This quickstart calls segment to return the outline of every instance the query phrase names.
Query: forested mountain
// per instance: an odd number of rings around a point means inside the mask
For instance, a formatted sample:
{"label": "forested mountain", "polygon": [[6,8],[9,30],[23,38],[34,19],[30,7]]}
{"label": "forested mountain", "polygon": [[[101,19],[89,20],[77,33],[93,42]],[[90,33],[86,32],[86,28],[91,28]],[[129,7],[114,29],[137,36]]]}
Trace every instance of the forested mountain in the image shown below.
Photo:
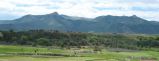
{"label": "forested mountain", "polygon": [[116,33],[137,33],[154,34],[158,34],[159,28],[159,22],[152,21],[148,21],[139,17],[135,16],[137,15],[129,16],[113,16],[109,15],[105,16],[101,16],[94,18],[89,18],[75,17],[64,15],[59,14],[56,12],[53,13],[44,15],[26,15],[22,17],[8,22],[6,21],[0,21],[0,30],[8,30],[12,29],[16,31],[33,30],[37,29],[52,30],[69,31],[87,32],[99,32]]}

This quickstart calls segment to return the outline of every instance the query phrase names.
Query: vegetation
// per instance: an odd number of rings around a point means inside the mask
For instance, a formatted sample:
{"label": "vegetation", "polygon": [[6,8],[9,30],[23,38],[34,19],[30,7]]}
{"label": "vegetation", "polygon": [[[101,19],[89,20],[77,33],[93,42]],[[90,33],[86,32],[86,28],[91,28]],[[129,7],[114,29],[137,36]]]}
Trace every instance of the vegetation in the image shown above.
{"label": "vegetation", "polygon": [[[0,60],[3,61],[23,61],[21,60],[26,61],[130,61],[128,60],[133,61],[138,61],[143,59],[150,60],[158,60],[159,58],[159,52],[149,51],[141,51],[125,52],[115,52],[109,51],[106,49],[102,49],[101,53],[97,53],[89,52],[87,52],[91,50],[89,49],[83,48],[79,49],[76,55],[73,54],[75,53],[71,51],[76,51],[72,49],[62,49],[53,47],[50,49],[49,49],[45,47],[39,47],[23,46],[18,46],[4,45],[0,45]],[[61,56],[53,55],[55,56],[50,56],[50,54],[62,54]],[[47,55],[36,55],[38,54],[49,54]],[[37,49],[38,49],[37,53],[33,52]],[[30,53],[30,54],[32,53],[33,55],[29,55],[25,53]],[[5,52],[5,56],[4,54]],[[18,55],[19,54],[21,55]],[[70,56],[67,56],[68,55]]]}
{"label": "vegetation", "polygon": [[21,31],[37,29],[42,29],[47,30],[51,29],[63,31],[68,31],[90,32],[103,32],[114,33],[112,32],[119,33],[136,33],[155,34],[159,34],[159,22],[155,21],[149,21],[145,19],[139,17],[135,15],[131,16],[115,16],[109,15],[105,16],[99,16],[95,18],[91,18],[78,17],[63,15],[56,13],[58,12],[53,12],[55,13],[52,13],[44,15],[26,15],[20,18],[14,19],[16,20],[8,21],[0,21],[0,30],[5,30],[14,29],[16,31]]}
{"label": "vegetation", "polygon": [[12,30],[8,31],[0,31],[0,61],[28,61],[29,58],[29,61],[141,61],[148,60],[155,61],[159,60],[159,35],[155,35],[135,34],[125,34],[109,33],[105,34],[97,33],[91,33],[71,32],[62,32],[55,30],[51,30],[47,31],[43,30],[36,30],[24,31],[20,31],[16,32]]}
{"label": "vegetation", "polygon": [[1,31],[0,36],[0,43],[2,44],[19,45],[24,45],[41,46],[55,46],[68,48],[73,47],[77,47],[79,48],[83,46],[97,47],[101,46],[105,48],[119,48],[134,49],[138,50],[142,49],[146,49],[150,50],[151,49],[158,48],[159,46],[159,36],[157,35],[148,35],[128,34],[118,34],[114,33],[110,34],[96,34],[90,33],[72,32],[60,32],[56,30],[52,31],[54,30],[47,31],[41,30],[37,30],[23,31],[15,32],[12,30],[8,31]]}

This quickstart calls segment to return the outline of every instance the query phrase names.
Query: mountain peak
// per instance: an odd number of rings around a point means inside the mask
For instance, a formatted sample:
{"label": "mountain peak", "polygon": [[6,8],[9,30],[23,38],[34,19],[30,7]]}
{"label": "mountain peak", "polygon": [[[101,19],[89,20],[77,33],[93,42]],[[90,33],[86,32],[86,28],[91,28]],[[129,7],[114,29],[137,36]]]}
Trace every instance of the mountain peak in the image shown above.
{"label": "mountain peak", "polygon": [[30,14],[26,15],[25,15],[20,18],[17,19],[23,19],[21,18],[26,19],[24,18],[28,19],[26,18],[33,16]]}
{"label": "mountain peak", "polygon": [[49,15],[59,15],[58,12],[54,12]]}
{"label": "mountain peak", "polygon": [[[62,31],[69,31],[86,32],[91,32],[89,31],[98,32],[102,32],[119,33],[137,33],[154,34],[159,34],[159,23],[155,22],[148,21],[139,17],[135,15],[129,16],[114,16],[110,15],[104,16],[99,16],[95,18],[89,19],[87,22],[87,19],[80,18],[69,16],[58,14],[57,12],[53,12],[53,13],[42,15],[27,15],[20,18],[16,19],[12,22],[9,22],[9,24],[5,22],[0,24],[0,28],[1,30],[5,30],[14,29],[18,31],[28,30],[41,29],[47,30],[50,29]],[[12,25],[14,26],[11,26]]]}
{"label": "mountain peak", "polygon": [[134,15],[130,16],[133,18],[140,18],[138,16]]}

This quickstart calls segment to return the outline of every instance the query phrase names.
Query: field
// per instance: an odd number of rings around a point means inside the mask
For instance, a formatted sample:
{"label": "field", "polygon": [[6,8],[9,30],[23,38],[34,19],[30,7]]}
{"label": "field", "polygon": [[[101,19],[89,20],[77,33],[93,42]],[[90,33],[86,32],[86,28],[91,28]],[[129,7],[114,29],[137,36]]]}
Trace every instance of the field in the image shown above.
{"label": "field", "polygon": [[92,49],[90,48],[74,49],[76,48],[68,49],[64,49],[52,47],[53,48],[39,47],[23,46],[16,46],[0,45],[0,61],[159,61],[159,52],[151,51],[124,51],[116,52],[110,51],[106,49],[104,49],[100,52],[92,52]]}

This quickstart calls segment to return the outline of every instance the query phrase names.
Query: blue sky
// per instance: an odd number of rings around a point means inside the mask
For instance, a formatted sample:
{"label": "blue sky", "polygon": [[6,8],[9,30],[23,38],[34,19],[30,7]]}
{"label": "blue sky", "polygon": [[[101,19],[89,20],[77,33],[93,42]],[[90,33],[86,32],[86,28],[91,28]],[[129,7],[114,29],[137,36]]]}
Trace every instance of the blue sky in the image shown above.
{"label": "blue sky", "polygon": [[8,20],[15,19],[28,14],[37,15],[41,15],[50,13],[54,12],[58,12],[58,13],[72,16],[87,17],[92,18],[103,15],[108,15],[121,16],[125,15],[126,16],[136,15],[140,17],[148,20],[159,21],[159,0],[1,0],[0,3],[0,20]]}

